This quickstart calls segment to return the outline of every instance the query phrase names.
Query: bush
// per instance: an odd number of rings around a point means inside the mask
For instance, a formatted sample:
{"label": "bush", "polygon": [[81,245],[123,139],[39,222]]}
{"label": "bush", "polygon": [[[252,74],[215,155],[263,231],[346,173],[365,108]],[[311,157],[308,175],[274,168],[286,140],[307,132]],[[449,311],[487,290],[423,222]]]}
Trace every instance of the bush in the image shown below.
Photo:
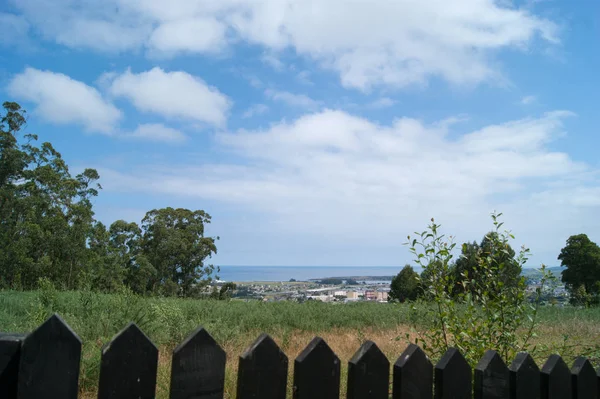
{"label": "bush", "polygon": [[[413,316],[412,320],[421,320],[425,317],[431,321],[430,328],[423,329],[413,325],[418,337],[415,341],[432,357],[437,359],[452,346],[458,348],[473,366],[479,361],[487,349],[496,349],[505,360],[512,359],[518,351],[528,351],[532,353],[535,349],[531,343],[537,321],[537,311],[539,300],[543,287],[538,290],[538,299],[533,305],[527,300],[525,280],[522,276],[508,284],[502,279],[509,261],[517,264],[520,270],[527,260],[529,250],[523,247],[515,259],[508,259],[509,239],[515,239],[511,233],[499,231],[503,224],[498,220],[501,215],[493,213],[492,218],[495,229],[486,237],[489,241],[486,252],[479,255],[476,267],[477,280],[465,273],[460,284],[463,290],[457,295],[452,295],[457,283],[450,272],[450,263],[455,245],[450,237],[449,241],[439,232],[440,226],[432,219],[427,231],[416,233],[417,238],[408,237],[411,252],[416,256],[415,263],[425,269],[420,278],[426,299],[430,301],[432,306],[413,306],[413,312],[421,312],[421,316]],[[542,265],[543,280],[542,285],[549,279],[550,275]],[[524,330],[523,334],[516,333]]]}

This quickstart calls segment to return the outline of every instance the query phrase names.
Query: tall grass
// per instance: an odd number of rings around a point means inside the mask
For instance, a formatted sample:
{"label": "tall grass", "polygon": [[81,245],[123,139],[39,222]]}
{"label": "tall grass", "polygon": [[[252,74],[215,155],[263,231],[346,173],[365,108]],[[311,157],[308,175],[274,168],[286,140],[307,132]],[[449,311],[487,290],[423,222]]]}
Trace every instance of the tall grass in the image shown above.
{"label": "tall grass", "polygon": [[[101,347],[132,320],[160,347],[157,398],[168,397],[170,366],[170,353],[175,346],[200,325],[205,327],[227,353],[226,398],[234,397],[237,366],[237,358],[261,332],[269,333],[292,360],[316,334],[324,337],[342,361],[343,367],[363,341],[369,339],[375,341],[392,363],[400,354],[406,345],[405,334],[410,332],[409,326],[414,315],[408,305],[370,303],[332,304],[317,302],[296,303],[292,302],[253,302],[161,298],[142,298],[127,292],[116,294],[100,294],[87,291],[61,292],[49,288],[32,292],[0,291],[0,332],[27,332],[36,328],[50,315],[56,312],[73,328],[83,341],[83,356],[80,385],[83,397],[93,397],[97,386]],[[541,322],[537,342],[546,349],[540,351],[537,360],[541,363],[549,353],[558,353],[565,356],[568,362],[574,355],[583,354],[600,359],[600,309],[584,309],[541,307],[539,315]],[[425,327],[431,323],[427,320],[416,320]]]}

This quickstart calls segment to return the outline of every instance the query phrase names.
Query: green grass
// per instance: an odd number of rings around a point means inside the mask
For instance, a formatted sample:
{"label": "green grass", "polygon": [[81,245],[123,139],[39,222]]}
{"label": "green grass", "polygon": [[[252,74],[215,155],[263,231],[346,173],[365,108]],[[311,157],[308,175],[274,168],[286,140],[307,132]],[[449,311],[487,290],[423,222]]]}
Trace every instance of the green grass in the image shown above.
{"label": "green grass", "polygon": [[142,298],[125,294],[100,294],[85,292],[56,292],[47,300],[41,292],[18,292],[6,291],[0,293],[0,331],[23,332],[32,330],[55,311],[71,326],[84,341],[111,337],[131,321],[135,321],[158,346],[177,343],[198,326],[204,326],[220,343],[250,332],[263,331],[269,333],[277,333],[287,330],[298,330],[310,332],[327,331],[333,329],[357,329],[371,326],[381,329],[391,328],[408,322],[408,307],[374,303],[328,304],[313,301],[302,304],[291,302],[225,301],[161,298]]}

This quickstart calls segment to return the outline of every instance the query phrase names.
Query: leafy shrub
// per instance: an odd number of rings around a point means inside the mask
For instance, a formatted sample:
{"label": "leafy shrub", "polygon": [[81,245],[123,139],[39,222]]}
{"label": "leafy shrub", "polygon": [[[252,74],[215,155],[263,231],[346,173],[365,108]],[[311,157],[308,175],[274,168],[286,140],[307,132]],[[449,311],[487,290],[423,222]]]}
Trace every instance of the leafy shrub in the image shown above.
{"label": "leafy shrub", "polygon": [[474,275],[463,274],[461,280],[462,292],[455,293],[456,282],[450,270],[450,264],[455,243],[440,233],[440,226],[432,219],[428,229],[412,239],[408,236],[411,253],[415,255],[415,263],[425,269],[420,278],[425,300],[430,301],[432,306],[413,306],[413,312],[420,312],[410,320],[430,320],[430,325],[425,329],[413,326],[417,334],[416,342],[435,360],[451,347],[458,348],[472,365],[476,364],[487,349],[496,349],[507,361],[520,351],[534,352],[535,348],[531,343],[537,323],[537,311],[543,286],[551,276],[542,265],[542,286],[538,290],[538,299],[533,305],[527,300],[525,279],[520,277],[508,284],[501,276],[505,276],[505,268],[517,264],[520,270],[527,260],[529,250],[523,246],[514,260],[508,256],[509,240],[515,237],[508,232],[499,231],[503,224],[498,220],[501,215],[493,213],[492,218],[495,229],[487,235],[488,245],[478,255]]}

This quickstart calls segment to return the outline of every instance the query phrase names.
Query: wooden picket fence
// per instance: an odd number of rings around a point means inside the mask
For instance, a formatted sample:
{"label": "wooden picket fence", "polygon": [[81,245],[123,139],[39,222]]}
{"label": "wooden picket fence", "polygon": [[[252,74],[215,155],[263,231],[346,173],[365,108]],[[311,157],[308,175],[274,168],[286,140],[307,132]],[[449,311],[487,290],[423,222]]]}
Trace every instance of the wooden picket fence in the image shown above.
{"label": "wooden picket fence", "polygon": [[[421,349],[415,345],[410,344],[393,365],[393,377],[390,385],[390,362],[374,343],[367,340],[348,363],[347,399],[466,399],[470,398],[481,399],[598,399],[600,379],[587,358],[579,357],[570,370],[560,356],[552,354],[540,370],[529,354],[520,352],[508,368],[496,351],[488,350],[473,372],[457,349],[450,349],[434,367]],[[81,351],[81,340],[58,315],[54,315],[34,331],[27,335],[0,334],[0,399],[77,399]],[[100,399],[146,399],[155,398],[158,358],[158,349],[133,322],[102,348],[98,395]],[[223,399],[226,356],[224,351],[203,328],[199,328],[173,350],[170,393],[170,399]],[[237,390],[237,399],[285,399],[288,375],[288,358],[268,335],[262,334],[239,359]],[[323,339],[316,336],[294,361],[293,399],[338,399],[340,392],[340,360]]]}

